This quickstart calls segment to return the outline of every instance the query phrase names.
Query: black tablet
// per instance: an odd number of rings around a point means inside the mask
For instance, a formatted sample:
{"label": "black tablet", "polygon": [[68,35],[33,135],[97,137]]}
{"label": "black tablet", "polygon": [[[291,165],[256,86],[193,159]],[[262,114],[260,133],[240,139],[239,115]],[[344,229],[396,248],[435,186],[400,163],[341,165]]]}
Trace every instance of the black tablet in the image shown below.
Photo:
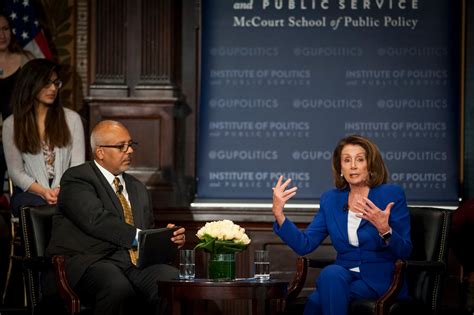
{"label": "black tablet", "polygon": [[173,262],[176,256],[178,248],[176,244],[171,241],[172,234],[180,227],[175,227],[171,228],[150,229],[139,231],[138,238],[138,254],[137,267],[142,269],[155,264],[164,264]]}

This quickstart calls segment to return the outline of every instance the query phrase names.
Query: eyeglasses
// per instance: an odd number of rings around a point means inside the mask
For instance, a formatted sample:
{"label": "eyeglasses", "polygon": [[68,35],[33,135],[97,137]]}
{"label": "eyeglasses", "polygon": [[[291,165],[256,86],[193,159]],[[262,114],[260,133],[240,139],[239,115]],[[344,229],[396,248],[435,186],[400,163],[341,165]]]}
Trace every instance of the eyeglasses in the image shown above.
{"label": "eyeglasses", "polygon": [[124,153],[128,151],[129,147],[131,147],[134,151],[138,145],[138,143],[133,141],[127,143],[114,145],[98,145],[98,147],[113,148],[119,149],[120,151]]}
{"label": "eyeglasses", "polygon": [[54,85],[56,89],[60,89],[62,87],[63,83],[60,79],[55,79],[57,80],[48,80],[45,86],[45,88],[47,88],[51,87],[52,83]]}

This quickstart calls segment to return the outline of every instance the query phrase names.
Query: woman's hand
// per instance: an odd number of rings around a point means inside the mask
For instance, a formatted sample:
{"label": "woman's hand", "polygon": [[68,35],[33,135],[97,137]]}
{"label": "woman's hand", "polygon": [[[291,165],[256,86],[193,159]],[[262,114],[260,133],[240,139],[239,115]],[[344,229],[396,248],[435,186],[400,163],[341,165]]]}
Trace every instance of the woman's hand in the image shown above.
{"label": "woman's hand", "polygon": [[53,187],[53,190],[56,194],[56,196],[59,196],[60,188],[59,184],[58,187],[57,185],[54,189]]}
{"label": "woman's hand", "polygon": [[[182,227],[177,230],[173,232],[173,236],[171,239],[171,241],[178,245],[178,248],[180,248],[184,246],[185,242],[185,229],[186,228]],[[167,226],[167,228],[171,228],[175,227],[175,225],[170,223]]]}
{"label": "woman's hand", "polygon": [[366,220],[372,223],[376,228],[381,235],[382,235],[389,231],[390,227],[388,223],[391,209],[394,205],[394,202],[389,203],[386,207],[384,211],[380,210],[374,203],[367,198],[363,197],[355,201],[354,206],[352,210],[357,213],[356,216]]}
{"label": "woman's hand", "polygon": [[38,195],[45,200],[47,204],[52,205],[56,204],[60,189],[58,185],[56,188],[52,189],[44,187],[35,181],[28,189],[28,192],[34,193],[34,194]]}
{"label": "woman's hand", "polygon": [[283,177],[284,176],[280,176],[274,188],[273,186],[273,202],[272,211],[274,215],[276,220],[281,227],[285,219],[285,216],[283,212],[284,207],[287,201],[296,195],[297,186],[293,187],[287,190],[285,190],[291,181],[291,179],[287,179],[282,185]]}
{"label": "woman's hand", "polygon": [[44,198],[47,203],[47,204],[52,205],[56,204],[59,192],[59,188],[52,189],[46,188],[43,192],[42,194],[43,200]]}

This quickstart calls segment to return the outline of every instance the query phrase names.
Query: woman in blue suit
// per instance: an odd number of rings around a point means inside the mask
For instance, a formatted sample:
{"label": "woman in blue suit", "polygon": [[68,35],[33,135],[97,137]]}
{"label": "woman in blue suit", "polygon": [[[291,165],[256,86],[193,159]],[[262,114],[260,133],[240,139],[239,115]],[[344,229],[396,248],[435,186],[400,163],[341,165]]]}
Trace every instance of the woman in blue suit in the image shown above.
{"label": "woman in blue suit", "polygon": [[[283,209],[286,202],[296,194],[297,187],[287,188],[292,179],[284,181],[281,176],[273,190],[273,206],[272,210],[276,220],[274,227],[275,233],[299,255],[305,255],[316,249],[329,234],[337,254],[335,263],[324,268],[317,279],[316,284],[317,289],[308,298],[305,309],[305,314],[331,314],[338,315],[347,314],[350,300],[368,298],[373,299],[381,296],[390,285],[395,261],[400,258],[405,259],[410,255],[412,248],[410,237],[410,220],[404,193],[401,187],[387,184],[388,173],[377,146],[368,139],[354,134],[340,140],[333,153],[332,166],[333,175],[336,188],[325,192],[321,197],[319,211],[307,228],[302,232],[285,216]],[[401,299],[407,296],[406,285],[400,294]]]}

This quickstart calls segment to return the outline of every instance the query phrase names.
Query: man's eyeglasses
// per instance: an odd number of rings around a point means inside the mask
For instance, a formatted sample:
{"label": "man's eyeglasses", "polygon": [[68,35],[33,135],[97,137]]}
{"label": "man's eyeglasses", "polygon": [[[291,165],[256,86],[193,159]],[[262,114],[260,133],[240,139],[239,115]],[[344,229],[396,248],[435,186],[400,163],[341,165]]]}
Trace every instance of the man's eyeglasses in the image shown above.
{"label": "man's eyeglasses", "polygon": [[128,151],[129,147],[130,147],[135,150],[138,144],[137,142],[132,141],[127,143],[114,145],[98,145],[98,147],[113,148],[119,149],[120,151],[124,153]]}
{"label": "man's eyeglasses", "polygon": [[60,89],[62,87],[63,83],[60,79],[55,79],[57,80],[48,80],[45,86],[45,88],[47,88],[51,87],[52,83],[54,85],[56,89]]}

